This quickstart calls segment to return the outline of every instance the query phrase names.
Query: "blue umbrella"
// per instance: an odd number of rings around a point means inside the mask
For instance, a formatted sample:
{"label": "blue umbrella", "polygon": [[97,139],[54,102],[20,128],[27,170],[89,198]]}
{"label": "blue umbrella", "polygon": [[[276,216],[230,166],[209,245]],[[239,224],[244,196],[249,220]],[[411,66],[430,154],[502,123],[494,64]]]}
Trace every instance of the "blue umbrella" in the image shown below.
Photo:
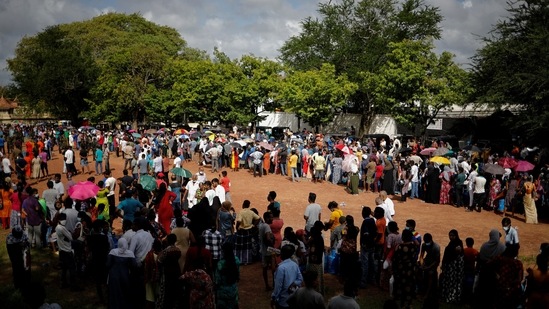
{"label": "blue umbrella", "polygon": [[141,138],[142,137],[141,134],[137,133],[133,132],[135,133],[132,133],[132,136],[135,138]]}
{"label": "blue umbrella", "polygon": [[147,175],[145,175],[140,177],[140,183],[144,189],[148,191],[152,191],[156,189],[157,185],[155,178],[152,178],[154,177]]}

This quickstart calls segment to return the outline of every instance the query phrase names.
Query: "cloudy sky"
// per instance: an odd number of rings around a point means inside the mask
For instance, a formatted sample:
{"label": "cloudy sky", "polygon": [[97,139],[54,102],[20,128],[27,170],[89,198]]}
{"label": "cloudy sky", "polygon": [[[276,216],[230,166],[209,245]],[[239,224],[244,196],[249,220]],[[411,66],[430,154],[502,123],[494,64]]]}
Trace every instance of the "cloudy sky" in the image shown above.
{"label": "cloudy sky", "polygon": [[[6,68],[6,59],[13,57],[16,45],[26,34],[31,36],[51,25],[88,19],[106,12],[140,13],[151,22],[176,28],[190,46],[211,52],[215,46],[233,58],[248,54],[275,59],[278,55],[278,50],[288,38],[300,32],[300,23],[305,17],[317,15],[318,0],[0,0],[0,85],[5,85],[10,82],[10,75]],[[441,26],[443,30],[442,39],[436,43],[438,52],[445,50],[455,53],[457,62],[466,65],[476,49],[482,45],[477,36],[486,35],[495,23],[506,16],[506,0],[425,0],[425,2],[439,7],[444,18]]]}

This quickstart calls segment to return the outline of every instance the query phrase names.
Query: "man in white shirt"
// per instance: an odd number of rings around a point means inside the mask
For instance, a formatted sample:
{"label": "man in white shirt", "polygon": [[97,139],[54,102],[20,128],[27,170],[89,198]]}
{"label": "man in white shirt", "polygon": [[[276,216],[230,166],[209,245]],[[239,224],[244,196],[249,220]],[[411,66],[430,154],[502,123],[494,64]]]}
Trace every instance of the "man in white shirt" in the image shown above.
{"label": "man in white shirt", "polygon": [[72,173],[70,174],[76,175],[77,171],[75,166],[74,163],[74,153],[71,146],[68,146],[68,149],[65,151],[64,158],[67,170],[67,173]]}
{"label": "man in white shirt", "polygon": [[132,236],[130,245],[128,249],[134,253],[138,268],[140,267],[149,251],[151,250],[154,240],[150,233],[144,230],[145,227],[148,223],[146,218],[142,217],[139,217],[134,220],[134,224],[136,231],[135,235]]}
{"label": "man in white shirt", "polygon": [[221,203],[223,203],[224,202],[226,198],[225,189],[219,184],[219,180],[218,178],[214,178],[213,180],[212,178],[212,186],[215,191],[217,197],[218,196],[219,198]]}
{"label": "man in white shirt", "polygon": [[410,172],[412,177],[411,182],[412,184],[412,188],[410,197],[411,199],[419,197],[418,193],[419,181],[419,171],[418,164],[414,162],[412,162],[413,164]]}
{"label": "man in white shirt", "polygon": [[215,191],[212,187],[212,183],[209,181],[207,181],[203,183],[203,187],[205,191],[206,191],[204,195],[208,200],[209,206],[211,206],[213,205],[213,201],[216,196],[216,192]]}
{"label": "man in white shirt", "polygon": [[4,174],[4,176],[3,178],[11,176],[12,171],[11,162],[8,156],[3,156],[2,163],[2,170]]}
{"label": "man in white shirt", "polygon": [[200,186],[200,184],[197,179],[197,175],[193,175],[191,180],[187,183],[186,188],[184,195],[182,199],[182,204],[185,199],[187,199],[188,203],[188,208],[190,209],[195,205],[197,204],[196,193]]}
{"label": "man in white shirt", "polygon": [[219,168],[219,160],[220,152],[216,145],[215,146],[211,148],[205,153],[210,157],[211,161],[211,172],[217,172]]}
{"label": "man in white shirt", "polygon": [[153,169],[156,176],[159,173],[163,172],[162,156],[161,156],[159,152],[158,152],[153,160]]}
{"label": "man in white shirt", "polygon": [[[105,188],[109,188],[109,194],[108,192],[107,197],[109,204],[109,212],[110,214],[114,214],[116,213],[115,202],[115,196],[116,180],[112,175],[111,171],[107,170],[104,174],[107,179],[105,181]],[[112,222],[114,215],[111,215],[111,217],[110,221]]]}
{"label": "man in white shirt", "polygon": [[473,163],[471,171],[467,179],[468,183],[469,199],[469,207],[470,209],[473,207],[474,187],[474,183],[475,179],[478,175],[478,172],[476,171],[477,167],[475,163],[474,165]]}
{"label": "man in white shirt", "polygon": [[58,195],[58,199],[62,199],[62,198],[65,193],[65,189],[63,184],[61,181],[61,174],[58,173],[54,175],[54,184],[53,188],[56,190],[57,190]]}
{"label": "man in white shirt", "polygon": [[315,222],[321,220],[321,207],[319,204],[315,203],[316,199],[316,194],[314,193],[309,193],[309,195],[308,199],[309,205],[307,206],[304,214],[304,218],[306,222],[305,226],[305,230],[309,233]]}
{"label": "man in white shirt", "polygon": [[386,204],[385,204],[383,199],[379,196],[375,198],[376,207],[381,207],[384,211],[384,216],[386,220],[386,226],[387,226],[389,222],[394,221],[392,215],[390,215],[390,212]]}
{"label": "man in white shirt", "polygon": [[394,215],[396,214],[395,210],[394,203],[390,198],[389,199],[387,193],[385,190],[381,190],[383,191],[380,191],[379,196],[383,201],[383,205],[384,203],[386,207],[386,213],[388,213],[391,218],[391,221],[394,221]]}
{"label": "man in white shirt", "polygon": [[479,175],[474,178],[474,182],[473,187],[474,185],[473,206],[467,211],[472,211],[475,207],[477,212],[481,212],[483,205],[484,207],[485,201],[485,192],[486,178],[479,174]]}
{"label": "man in white shirt", "polygon": [[195,175],[197,176],[197,180],[199,183],[203,183],[208,180],[207,179],[206,172],[205,174],[204,169],[201,165],[198,169],[198,171]]}

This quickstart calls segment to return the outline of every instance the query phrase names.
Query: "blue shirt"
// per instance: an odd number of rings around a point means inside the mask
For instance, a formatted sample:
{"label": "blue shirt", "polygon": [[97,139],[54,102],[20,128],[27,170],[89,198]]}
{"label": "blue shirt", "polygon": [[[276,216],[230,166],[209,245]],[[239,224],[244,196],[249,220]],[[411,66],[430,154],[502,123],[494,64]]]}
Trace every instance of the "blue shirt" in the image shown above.
{"label": "blue shirt", "polygon": [[103,160],[103,151],[101,149],[97,148],[95,154],[95,158],[97,162],[102,162]]}
{"label": "blue shirt", "polygon": [[127,198],[125,199],[119,203],[118,208],[124,212],[123,217],[124,220],[129,220],[133,222],[135,213],[136,212],[141,208],[143,207],[143,204],[139,201],[133,198]]}
{"label": "blue shirt", "polygon": [[274,282],[274,289],[272,295],[272,299],[279,305],[285,307],[289,307],[287,301],[290,296],[288,289],[294,283],[298,289],[301,285],[303,280],[299,267],[295,262],[289,258],[284,260],[279,264],[277,269],[275,273]]}

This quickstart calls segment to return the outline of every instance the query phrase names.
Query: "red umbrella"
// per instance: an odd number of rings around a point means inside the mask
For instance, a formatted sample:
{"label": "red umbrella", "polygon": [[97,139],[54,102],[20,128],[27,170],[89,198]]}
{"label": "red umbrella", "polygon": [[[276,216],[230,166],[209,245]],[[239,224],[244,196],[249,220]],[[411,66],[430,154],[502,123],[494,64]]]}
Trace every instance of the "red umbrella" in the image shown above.
{"label": "red umbrella", "polygon": [[524,160],[519,160],[515,168],[515,171],[518,172],[525,172],[533,170],[535,166],[529,162]]}
{"label": "red umbrella", "polygon": [[352,152],[352,151],[349,147],[344,144],[338,144],[334,147],[337,149],[341,151],[345,154],[351,154]]}
{"label": "red umbrella", "polygon": [[434,151],[438,150],[436,149],[438,148],[431,147],[423,149],[420,153],[422,155],[431,155]]}
{"label": "red umbrella", "polygon": [[509,157],[503,157],[505,158],[500,158],[497,163],[505,168],[514,168],[516,167],[518,163],[516,162],[518,161],[513,158]]}
{"label": "red umbrella", "polygon": [[85,200],[96,196],[100,188],[96,185],[93,183],[89,181],[82,181],[84,182],[80,182],[68,189],[68,193],[71,198],[77,200]]}

